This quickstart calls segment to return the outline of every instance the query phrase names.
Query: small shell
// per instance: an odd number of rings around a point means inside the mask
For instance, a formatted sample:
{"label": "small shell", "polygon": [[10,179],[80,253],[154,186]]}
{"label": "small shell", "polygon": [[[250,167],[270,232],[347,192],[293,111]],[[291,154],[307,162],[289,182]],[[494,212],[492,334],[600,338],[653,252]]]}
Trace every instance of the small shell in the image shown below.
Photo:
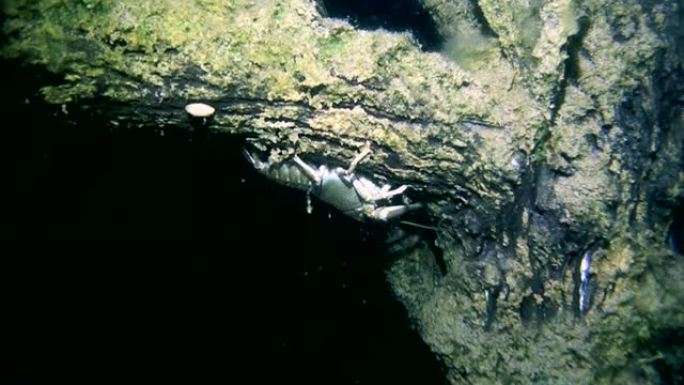
{"label": "small shell", "polygon": [[582,314],[585,314],[588,308],[589,302],[588,296],[589,292],[590,266],[591,268],[593,250],[589,249],[584,255],[581,261],[580,266],[580,274],[579,305],[579,309]]}
{"label": "small shell", "polygon": [[212,116],[215,112],[215,109],[213,107],[203,103],[192,103],[185,106],[185,109],[188,114],[194,117],[203,118]]}

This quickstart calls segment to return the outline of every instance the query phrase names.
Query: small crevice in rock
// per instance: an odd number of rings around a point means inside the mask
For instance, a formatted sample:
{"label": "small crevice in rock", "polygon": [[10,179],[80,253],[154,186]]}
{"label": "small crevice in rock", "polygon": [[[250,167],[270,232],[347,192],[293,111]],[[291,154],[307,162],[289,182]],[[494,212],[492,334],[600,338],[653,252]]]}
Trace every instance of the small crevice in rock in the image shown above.
{"label": "small crevice in rock", "polygon": [[577,80],[581,76],[579,64],[579,60],[582,49],[582,43],[589,29],[591,23],[589,17],[583,16],[578,19],[578,33],[568,37],[565,47],[567,54],[564,64],[564,73],[556,93],[551,114],[551,125],[555,124],[555,119],[560,108],[564,102],[566,89],[568,84],[576,84]]}
{"label": "small crevice in rock", "polygon": [[498,34],[492,29],[481,8],[477,0],[470,0],[471,5],[474,17],[478,21],[480,25],[480,29],[483,35],[488,36],[499,38]]}
{"label": "small crevice in rock", "polygon": [[667,239],[672,251],[680,256],[684,256],[684,201],[681,205],[674,210],[673,219],[672,223],[670,227],[669,232]]}
{"label": "small crevice in rock", "polygon": [[582,50],[582,43],[588,32],[591,24],[589,17],[583,16],[578,19],[578,30],[576,34],[569,37],[566,44],[566,48],[568,53],[568,56],[565,62],[564,75],[564,79],[573,83],[576,83],[577,79],[581,76],[579,62],[580,54]]}
{"label": "small crevice in rock", "polygon": [[498,298],[501,292],[502,283],[499,287],[497,287],[492,290],[488,291],[488,294],[486,298],[486,313],[487,317],[485,325],[485,330],[490,331],[493,324],[496,320],[496,316],[497,304]]}

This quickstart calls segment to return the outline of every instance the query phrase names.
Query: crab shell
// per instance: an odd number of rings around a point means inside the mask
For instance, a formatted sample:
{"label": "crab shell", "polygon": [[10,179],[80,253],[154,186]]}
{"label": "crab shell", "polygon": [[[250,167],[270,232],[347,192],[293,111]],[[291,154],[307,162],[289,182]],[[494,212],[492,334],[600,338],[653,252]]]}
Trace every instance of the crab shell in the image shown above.
{"label": "crab shell", "polygon": [[320,183],[316,184],[311,181],[296,163],[289,161],[273,164],[262,161],[255,155],[245,150],[245,155],[248,160],[261,174],[278,183],[312,193],[322,201],[327,203],[349,216],[360,221],[364,221],[367,213],[375,208],[374,203],[364,202],[356,190],[356,186],[372,184],[371,180],[353,175],[347,176],[345,170],[338,167],[332,170],[323,164],[317,170],[321,178]]}
{"label": "crab shell", "polygon": [[294,162],[284,162],[272,164],[261,160],[256,154],[250,153],[246,148],[243,152],[248,161],[252,164],[257,171],[268,178],[278,183],[305,191],[309,191],[313,188],[313,184],[310,180]]}

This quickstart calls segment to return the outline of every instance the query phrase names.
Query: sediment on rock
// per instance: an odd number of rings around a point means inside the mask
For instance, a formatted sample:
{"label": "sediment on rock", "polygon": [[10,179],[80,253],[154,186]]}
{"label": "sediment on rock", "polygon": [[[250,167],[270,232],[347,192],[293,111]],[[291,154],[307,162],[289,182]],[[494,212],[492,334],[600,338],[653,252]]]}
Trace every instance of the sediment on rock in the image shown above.
{"label": "sediment on rock", "polygon": [[[297,154],[343,166],[368,139],[376,151],[359,169],[380,182],[412,185],[411,198],[427,202],[427,215],[438,230],[439,257],[423,240],[406,249],[396,248],[397,258],[388,269],[388,280],[414,320],[422,337],[448,368],[451,383],[659,383],[681,378],[676,346],[657,351],[655,344],[671,335],[682,335],[684,293],[677,280],[665,278],[682,270],[682,258],[671,246],[673,213],[682,203],[684,134],[681,5],[673,0],[658,3],[562,0],[507,4],[486,0],[464,2],[423,0],[420,11],[432,18],[439,43],[428,47],[409,32],[362,28],[347,21],[321,15],[321,4],[300,0],[276,1],[144,1],[136,2],[84,1],[71,3],[15,0],[4,2],[4,58],[16,60],[49,74],[35,98],[51,103],[61,119],[71,121],[95,117],[114,126],[146,128],[170,125],[189,128],[197,124],[215,132],[244,135],[253,147],[269,153],[272,162]],[[189,103],[204,103],[215,111],[197,122],[184,110]]]}

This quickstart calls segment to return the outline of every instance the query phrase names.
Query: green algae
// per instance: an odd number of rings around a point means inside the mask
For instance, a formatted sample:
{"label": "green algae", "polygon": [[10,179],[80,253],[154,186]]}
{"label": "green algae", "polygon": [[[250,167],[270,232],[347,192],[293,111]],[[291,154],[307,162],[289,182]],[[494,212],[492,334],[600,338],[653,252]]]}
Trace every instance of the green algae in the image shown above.
{"label": "green algae", "polygon": [[[256,145],[273,150],[272,158],[280,161],[295,152],[323,154],[333,161],[347,159],[368,138],[379,148],[368,164],[381,176],[408,182],[427,197],[429,214],[439,228],[438,245],[443,249],[447,275],[442,277],[430,247],[424,246],[401,253],[389,271],[388,278],[428,344],[448,366],[451,383],[549,384],[636,383],[642,377],[655,384],[664,368],[675,368],[679,351],[657,352],[653,342],[676,331],[682,320],[682,286],[662,278],[681,271],[681,263],[662,246],[670,217],[665,204],[676,205],[684,190],[681,162],[681,118],[658,98],[657,73],[675,72],[676,61],[667,50],[677,4],[666,2],[650,8],[633,1],[476,2],[485,20],[479,19],[473,4],[425,0],[447,42],[440,53],[424,53],[408,34],[357,30],[344,21],[322,18],[312,3],[303,1],[12,1],[4,2],[6,45],[2,50],[3,57],[18,58],[57,74],[60,81],[41,89],[48,103],[78,105],[100,97],[141,110],[154,105],[159,115],[140,124],[187,124],[181,107],[190,100],[202,100],[218,106],[211,130],[252,135]],[[591,307],[585,317],[577,314],[575,277],[579,259],[590,247],[596,253],[591,278],[605,299]],[[401,160],[402,167],[390,166],[389,158]]]}

